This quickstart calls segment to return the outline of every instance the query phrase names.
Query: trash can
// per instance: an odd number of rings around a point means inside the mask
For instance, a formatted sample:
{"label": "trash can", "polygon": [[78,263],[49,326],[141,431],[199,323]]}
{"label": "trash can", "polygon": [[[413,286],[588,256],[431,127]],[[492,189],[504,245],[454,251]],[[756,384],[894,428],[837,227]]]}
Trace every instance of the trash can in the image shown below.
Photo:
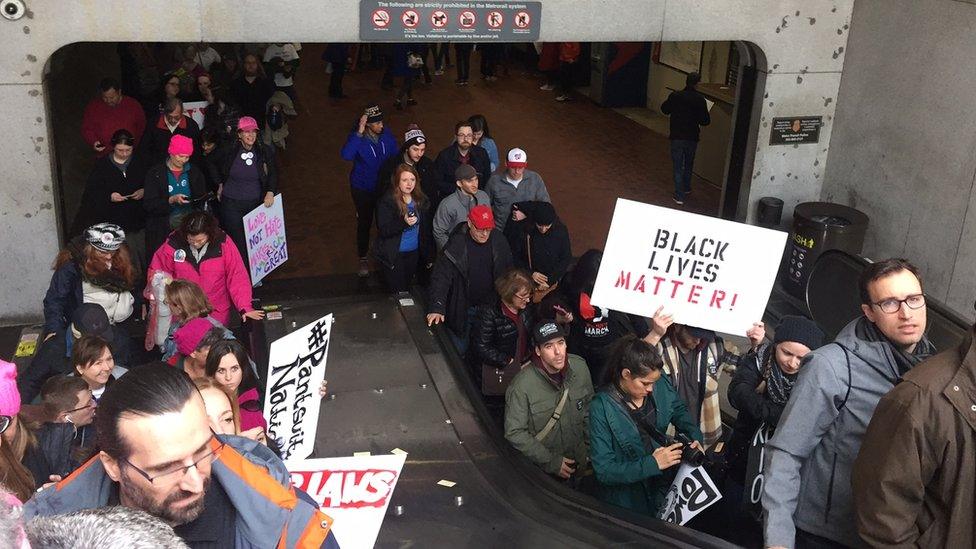
{"label": "trash can", "polygon": [[785,290],[796,298],[805,299],[806,284],[813,266],[820,255],[829,250],[841,250],[857,256],[861,251],[869,221],[868,216],[862,212],[843,205],[824,202],[809,202],[798,204],[794,210],[794,220],[782,273],[782,282]]}
{"label": "trash can", "polygon": [[785,203],[780,199],[775,197],[764,197],[759,200],[757,220],[758,225],[767,228],[774,228],[780,224],[782,216],[782,211]]}

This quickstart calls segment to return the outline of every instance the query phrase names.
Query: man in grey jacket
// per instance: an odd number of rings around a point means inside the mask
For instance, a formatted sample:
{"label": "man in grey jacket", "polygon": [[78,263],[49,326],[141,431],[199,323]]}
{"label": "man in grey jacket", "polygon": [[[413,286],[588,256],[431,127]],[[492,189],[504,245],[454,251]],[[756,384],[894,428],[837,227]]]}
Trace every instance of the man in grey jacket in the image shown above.
{"label": "man in grey jacket", "polygon": [[851,470],[877,402],[915,365],[935,352],[925,335],[926,323],[925,298],[917,268],[904,259],[888,259],[871,265],[862,273],[859,284],[863,316],[852,321],[839,333],[834,342],[808,354],[773,438],[766,445],[763,497],[765,547],[857,547],[863,545],[857,534],[851,494]]}
{"label": "man in grey jacket", "polygon": [[461,164],[455,171],[457,190],[452,194],[444,198],[438,207],[433,220],[433,234],[438,251],[443,249],[453,231],[459,224],[467,222],[469,212],[477,205],[489,205],[489,196],[479,188],[478,172],[470,164]]}
{"label": "man in grey jacket", "polygon": [[506,170],[491,176],[486,186],[486,192],[490,198],[497,229],[503,233],[508,220],[522,221],[526,217],[523,212],[513,211],[512,206],[518,202],[533,201],[552,202],[544,182],[539,173],[526,169],[527,161],[527,156],[524,150],[517,148],[510,150],[507,156]]}

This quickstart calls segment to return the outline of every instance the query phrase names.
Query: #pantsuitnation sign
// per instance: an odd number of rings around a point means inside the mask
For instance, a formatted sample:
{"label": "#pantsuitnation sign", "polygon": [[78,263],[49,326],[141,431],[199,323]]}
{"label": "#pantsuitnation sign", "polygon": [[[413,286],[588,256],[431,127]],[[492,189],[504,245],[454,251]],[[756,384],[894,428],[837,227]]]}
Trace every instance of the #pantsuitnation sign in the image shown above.
{"label": "#pantsuitnation sign", "polygon": [[326,458],[286,462],[293,485],[305,491],[318,503],[320,510],[334,520],[332,530],[340,547],[344,549],[368,549],[374,546],[406,457],[401,455]]}
{"label": "#pantsuitnation sign", "polygon": [[249,269],[252,284],[257,284],[269,273],[282,264],[288,259],[288,255],[283,210],[282,195],[278,193],[275,197],[273,206],[267,208],[262,204],[243,217]]}
{"label": "#pantsuitnation sign", "polygon": [[273,342],[270,349],[264,416],[268,424],[268,436],[276,441],[281,449],[283,459],[303,459],[309,456],[313,450],[318,423],[321,400],[318,390],[324,377],[334,315],[329,314]]}
{"label": "#pantsuitnation sign", "polygon": [[743,336],[754,322],[761,320],[770,295],[787,237],[787,233],[623,199],[618,199],[592,298],[592,303],[608,309],[649,317],[660,307],[674,316],[674,322]]}

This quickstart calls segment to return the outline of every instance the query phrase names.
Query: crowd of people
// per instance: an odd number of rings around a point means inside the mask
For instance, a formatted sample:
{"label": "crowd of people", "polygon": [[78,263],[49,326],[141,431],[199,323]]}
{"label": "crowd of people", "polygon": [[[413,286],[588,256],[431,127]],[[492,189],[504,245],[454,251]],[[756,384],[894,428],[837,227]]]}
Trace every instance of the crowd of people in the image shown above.
{"label": "crowd of people", "polygon": [[[548,186],[514,136],[493,135],[480,113],[455,123],[450,145],[428,157],[426,134],[412,123],[398,140],[378,103],[365,106],[338,154],[351,164],[350,179],[360,277],[369,277],[375,261],[391,294],[424,288],[428,326],[441,325],[514,450],[555,479],[612,505],[657,517],[680,464],[703,465],[722,489],[723,501],[691,526],[703,528],[717,513],[744,533],[759,533],[766,547],[845,547],[901,545],[963,545],[973,540],[972,495],[976,363],[970,347],[938,356],[926,336],[926,302],[919,270],[904,259],[872,263],[860,277],[861,315],[829,343],[816,323],[799,315],[780,318],[768,340],[764,323],[755,322],[742,353],[709,328],[675,322],[663,307],[648,318],[607,309],[590,301],[603,253],[590,249],[574,260],[570,231],[558,215]],[[273,205],[278,188],[277,149],[285,147],[286,119],[294,110],[300,45],[270,44],[262,51],[220,52],[205,43],[182,48],[157,89],[146,85],[144,70],[125,86],[107,77],[84,115],[83,136],[97,157],[70,242],[54,259],[40,346],[28,370],[18,377],[15,365],[0,360],[0,481],[24,506],[23,539],[53,536],[75,524],[116,518],[102,507],[121,505],[137,513],[126,519],[173,538],[170,546],[205,547],[239,539],[257,547],[335,547],[330,520],[290,480],[263,415],[262,378],[240,329],[264,315],[253,307],[242,216],[256,207]],[[698,127],[709,122],[691,74],[686,90],[667,100],[673,117],[676,203],[686,198]],[[399,78],[393,107],[412,104],[412,81],[426,75],[428,54],[433,54],[435,76],[451,62],[447,46],[389,49],[387,78]],[[568,98],[567,75],[580,51],[569,44],[542,46],[543,60],[559,60],[547,75],[561,78],[559,101]],[[337,43],[324,50],[333,77],[328,94],[339,99],[350,48]],[[725,427],[720,407],[724,376],[731,376],[726,397],[738,413],[732,430]],[[470,45],[455,44],[459,86],[467,83]],[[147,46],[129,46],[122,63],[146,68]],[[493,79],[498,49],[482,50],[482,76]],[[205,102],[201,124],[187,111],[184,102]],[[136,320],[144,318],[146,332],[133,339]]]}

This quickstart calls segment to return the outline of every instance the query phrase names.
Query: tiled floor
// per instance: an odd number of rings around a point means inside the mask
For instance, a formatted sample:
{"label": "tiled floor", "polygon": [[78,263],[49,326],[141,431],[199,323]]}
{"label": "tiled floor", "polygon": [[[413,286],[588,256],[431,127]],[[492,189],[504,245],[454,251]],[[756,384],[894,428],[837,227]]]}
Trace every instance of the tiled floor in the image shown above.
{"label": "tiled floor", "polygon": [[[513,67],[510,74],[490,83],[478,79],[478,57],[472,58],[472,83],[466,87],[455,87],[453,68],[427,85],[417,81],[413,93],[419,104],[400,112],[392,109],[393,92],[379,90],[381,70],[347,73],[344,84],[345,100],[327,98],[328,77],[320,60],[321,46],[308,45],[302,50],[303,62],[296,82],[300,96],[299,116],[290,122],[288,149],[280,156],[290,258],[271,278],[284,278],[353,272],[356,268],[354,212],[348,188],[349,164],[340,158],[339,151],[367,101],[379,101],[387,115],[386,122],[401,142],[407,124],[417,122],[429,138],[428,153],[432,158],[451,141],[455,122],[478,112],[486,116],[501,152],[517,146],[527,150],[530,168],[542,174],[558,212],[569,228],[575,255],[604,245],[616,197],[621,197],[673,207],[670,157],[667,138],[612,110],[599,107],[581,95],[566,103],[555,102],[553,92],[540,91],[537,78],[520,67]],[[694,193],[683,208],[693,212],[713,214],[717,208],[720,190],[695,178]]]}

